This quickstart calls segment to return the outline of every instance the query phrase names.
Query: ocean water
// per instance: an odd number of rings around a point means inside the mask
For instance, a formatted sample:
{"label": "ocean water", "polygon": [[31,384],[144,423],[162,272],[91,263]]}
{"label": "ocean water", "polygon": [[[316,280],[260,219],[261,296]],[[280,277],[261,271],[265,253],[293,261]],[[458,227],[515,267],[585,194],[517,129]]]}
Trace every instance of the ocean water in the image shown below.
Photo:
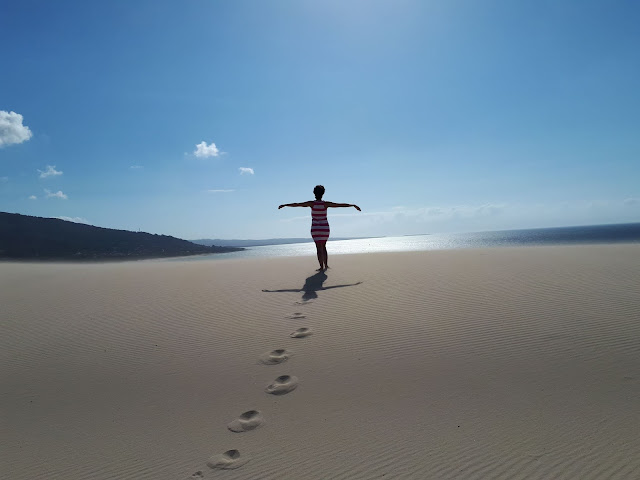
{"label": "ocean water", "polygon": [[[640,243],[640,223],[626,224],[585,226],[469,233],[447,234],[436,234],[329,241],[327,245],[329,255],[386,252],[418,251],[515,246],[623,243]],[[249,247],[244,251],[184,258],[179,261],[195,261],[237,258],[272,257],[293,256],[316,256],[315,244],[311,240],[306,243]]]}

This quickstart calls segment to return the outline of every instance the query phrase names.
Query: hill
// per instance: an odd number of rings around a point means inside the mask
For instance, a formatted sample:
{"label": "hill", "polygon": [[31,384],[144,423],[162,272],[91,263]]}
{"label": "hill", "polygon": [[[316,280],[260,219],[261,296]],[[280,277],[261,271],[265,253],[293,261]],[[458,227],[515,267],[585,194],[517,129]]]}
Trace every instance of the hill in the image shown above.
{"label": "hill", "polygon": [[227,252],[242,250],[242,248],[197,245],[188,241],[169,236],[104,228],[71,222],[59,219],[35,217],[11,213],[0,212],[0,259],[35,260],[118,260],[168,257]]}

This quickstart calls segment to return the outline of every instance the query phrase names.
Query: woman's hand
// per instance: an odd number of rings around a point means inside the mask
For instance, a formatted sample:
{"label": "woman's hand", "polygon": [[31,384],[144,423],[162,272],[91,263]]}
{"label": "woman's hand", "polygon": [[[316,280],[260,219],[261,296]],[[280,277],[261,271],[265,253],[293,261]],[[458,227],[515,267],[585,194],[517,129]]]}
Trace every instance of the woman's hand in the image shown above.
{"label": "woman's hand", "polygon": [[361,211],[360,207],[356,205],[353,205],[354,208],[356,208],[356,210]]}
{"label": "woman's hand", "polygon": [[283,208],[285,205],[279,205],[278,208],[279,209]]}

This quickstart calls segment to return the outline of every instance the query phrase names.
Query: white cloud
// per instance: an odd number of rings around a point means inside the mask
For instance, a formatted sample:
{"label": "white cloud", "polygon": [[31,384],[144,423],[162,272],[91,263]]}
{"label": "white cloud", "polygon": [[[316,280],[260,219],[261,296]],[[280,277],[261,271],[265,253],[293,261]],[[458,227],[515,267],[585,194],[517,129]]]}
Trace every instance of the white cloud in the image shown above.
{"label": "white cloud", "polygon": [[236,191],[232,189],[210,189],[206,191],[209,193],[226,193]]}
{"label": "white cloud", "polygon": [[56,171],[55,166],[47,165],[45,170],[43,171],[38,169],[37,171],[40,172],[39,178],[46,178],[50,176],[56,176],[61,175],[64,173],[61,171]]}
{"label": "white cloud", "polygon": [[71,222],[76,223],[88,224],[89,222],[85,219],[81,217],[80,217],[79,217],[57,216],[59,217],[53,217],[55,218]]}
{"label": "white cloud", "polygon": [[61,191],[60,191],[53,193],[50,191],[45,189],[46,198],[53,198],[68,199],[68,196]]}
{"label": "white cloud", "polygon": [[132,165],[128,168],[135,170],[139,169],[143,169],[145,167],[138,165]]}
{"label": "white cloud", "polygon": [[213,141],[209,146],[204,140],[202,142],[196,145],[196,150],[192,153],[197,157],[202,158],[215,157],[219,156],[221,153]]}
{"label": "white cloud", "polygon": [[640,203],[640,198],[635,198],[631,197],[624,200],[623,203],[624,205],[629,206],[639,205]]}
{"label": "white cloud", "polygon": [[241,175],[246,173],[252,175],[254,174],[254,172],[253,168],[247,167],[240,167],[239,170]]}
{"label": "white cloud", "polygon": [[9,178],[10,177],[4,176],[2,177],[0,177],[0,183],[3,183],[8,182]]}
{"label": "white cloud", "polygon": [[413,209],[405,209],[395,212],[406,217],[416,217],[425,220],[437,218],[470,218],[482,216],[490,216],[500,214],[507,206],[504,204],[484,204],[482,205],[462,205],[430,207],[424,207]]}
{"label": "white cloud", "polygon": [[28,127],[22,124],[23,120],[23,116],[13,111],[9,112],[0,109],[0,147],[12,144],[18,144],[28,140],[32,137],[32,133]]}
{"label": "white cloud", "polygon": [[37,197],[34,195],[32,195],[28,197],[30,200],[37,200]]}

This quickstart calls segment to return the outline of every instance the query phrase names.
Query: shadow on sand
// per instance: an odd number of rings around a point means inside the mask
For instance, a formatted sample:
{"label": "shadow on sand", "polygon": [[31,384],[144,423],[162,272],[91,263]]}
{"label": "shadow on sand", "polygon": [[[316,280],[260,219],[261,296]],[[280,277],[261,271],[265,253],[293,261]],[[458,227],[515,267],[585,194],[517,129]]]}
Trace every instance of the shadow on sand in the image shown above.
{"label": "shadow on sand", "polygon": [[361,284],[362,282],[353,283],[353,284],[336,285],[324,287],[323,284],[328,278],[324,271],[315,274],[307,278],[302,288],[271,290],[264,289],[261,291],[270,293],[279,292],[303,292],[302,301],[305,302],[317,298],[318,296],[317,292],[323,290],[352,286]]}

